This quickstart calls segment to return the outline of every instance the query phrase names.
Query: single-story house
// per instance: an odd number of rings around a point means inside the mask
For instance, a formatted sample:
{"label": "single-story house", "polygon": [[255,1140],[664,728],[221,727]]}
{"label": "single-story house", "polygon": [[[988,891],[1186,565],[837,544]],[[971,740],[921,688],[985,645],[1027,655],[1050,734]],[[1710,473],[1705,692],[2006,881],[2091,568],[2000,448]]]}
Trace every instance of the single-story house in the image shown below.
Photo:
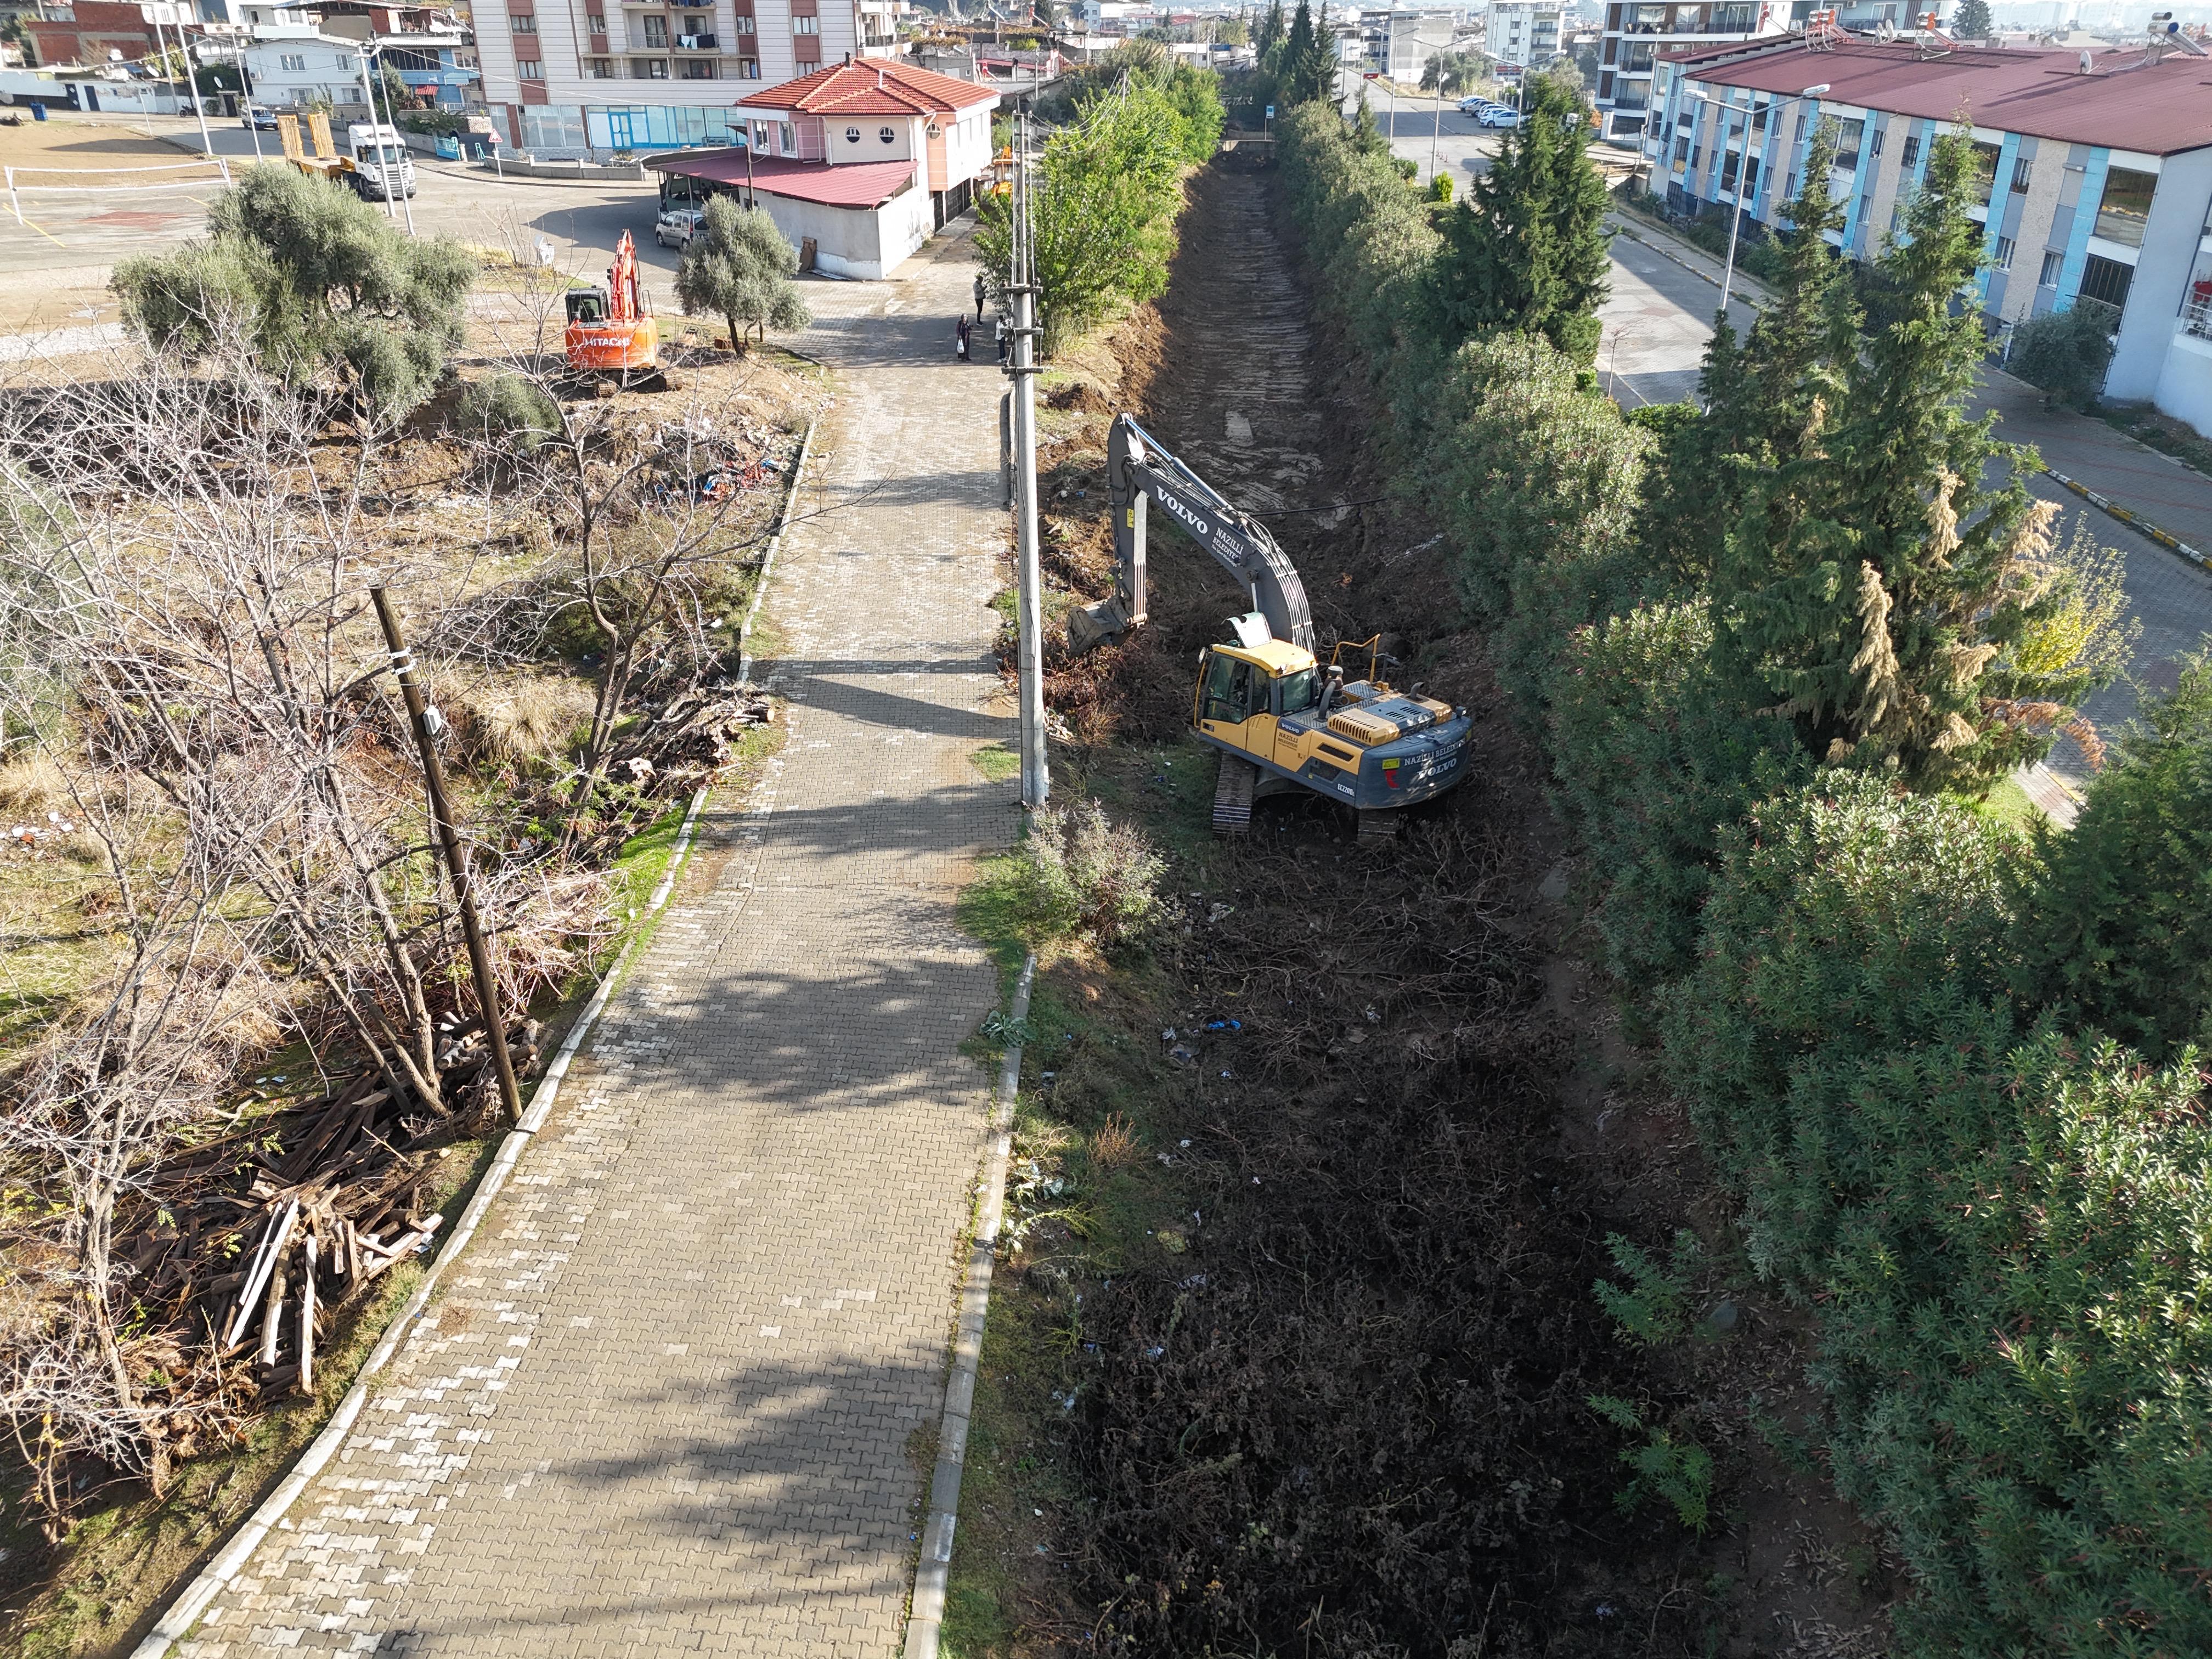
{"label": "single-story house", "polygon": [[887,58],[839,64],[742,99],[737,104],[738,145],[648,156],[643,163],[660,173],[664,202],[738,192],[763,209],[795,246],[812,244],[814,267],[830,275],[878,280],[922,246],[931,234],[967,208],[991,161],[991,116],[999,99],[997,91]]}

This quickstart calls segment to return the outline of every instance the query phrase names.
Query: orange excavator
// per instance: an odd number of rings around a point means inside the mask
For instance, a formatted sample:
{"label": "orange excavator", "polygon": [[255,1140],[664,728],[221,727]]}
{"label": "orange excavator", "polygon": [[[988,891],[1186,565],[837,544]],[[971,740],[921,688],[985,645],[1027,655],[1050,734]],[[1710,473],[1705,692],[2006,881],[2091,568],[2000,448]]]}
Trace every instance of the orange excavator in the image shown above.
{"label": "orange excavator", "polygon": [[580,375],[613,376],[622,386],[658,390],[667,385],[659,366],[657,321],[647,310],[630,232],[622,233],[605,286],[574,289],[566,294],[566,356],[570,371]]}

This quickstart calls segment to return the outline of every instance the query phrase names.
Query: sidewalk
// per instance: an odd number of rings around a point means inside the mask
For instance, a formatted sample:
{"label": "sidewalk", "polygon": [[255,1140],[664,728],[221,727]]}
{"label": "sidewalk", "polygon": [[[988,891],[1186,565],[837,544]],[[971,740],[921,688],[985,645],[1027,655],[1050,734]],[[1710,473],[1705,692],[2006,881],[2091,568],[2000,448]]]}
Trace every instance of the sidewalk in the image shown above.
{"label": "sidewalk", "polygon": [[957,1049],[997,1000],[994,968],[951,915],[969,861],[1012,832],[1012,786],[986,783],[969,757],[1006,732],[992,649],[1000,544],[995,374],[952,364],[946,322],[967,300],[972,269],[958,243],[890,283],[809,286],[821,318],[799,343],[842,371],[838,405],[817,434],[817,483],[801,496],[765,613],[781,656],[763,672],[790,704],[788,748],[753,800],[718,804],[702,851],[726,856],[714,888],[679,897],[477,1237],[389,1369],[351,1437],[179,1651],[198,1659],[313,1652],[485,1659],[496,1656],[891,1656],[898,1651],[955,1306],[956,1258],[984,1144],[987,1079]]}

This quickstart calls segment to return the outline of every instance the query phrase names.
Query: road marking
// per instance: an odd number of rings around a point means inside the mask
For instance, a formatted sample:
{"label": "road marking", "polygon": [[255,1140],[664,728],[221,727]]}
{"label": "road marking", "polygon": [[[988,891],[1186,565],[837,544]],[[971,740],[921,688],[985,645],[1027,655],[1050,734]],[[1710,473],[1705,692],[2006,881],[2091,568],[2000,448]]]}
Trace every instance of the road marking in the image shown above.
{"label": "road marking", "polygon": [[21,222],[37,232],[58,246],[67,246],[65,243],[46,230],[35,222],[26,216],[21,216]]}

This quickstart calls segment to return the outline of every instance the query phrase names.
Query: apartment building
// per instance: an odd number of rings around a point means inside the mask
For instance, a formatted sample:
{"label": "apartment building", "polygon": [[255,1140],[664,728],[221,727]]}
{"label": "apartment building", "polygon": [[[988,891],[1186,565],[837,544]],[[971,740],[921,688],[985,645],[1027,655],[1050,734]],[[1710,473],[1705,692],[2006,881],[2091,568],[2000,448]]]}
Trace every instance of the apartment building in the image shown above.
{"label": "apartment building", "polygon": [[[1419,82],[1430,60],[1452,46],[1456,31],[1450,13],[1372,9],[1361,12],[1357,27],[1360,48],[1358,53],[1366,69],[1395,81],[1409,84]],[[1346,61],[1352,61],[1352,54],[1346,52]]]}
{"label": "apartment building", "polygon": [[513,144],[538,156],[571,157],[738,142],[734,103],[751,91],[798,78],[851,58],[887,55],[896,50],[896,0],[502,0],[473,9],[485,100],[495,113],[503,112]]}
{"label": "apartment building", "polygon": [[1485,51],[1492,59],[1526,67],[1547,65],[1562,50],[1562,26],[1565,8],[1560,3],[1545,3],[1543,0],[1499,0],[1490,8],[1486,21]]}
{"label": "apartment building", "polygon": [[[1644,134],[1652,100],[1654,67],[1665,51],[1786,34],[1790,7],[1775,0],[1612,0],[1606,8],[1595,98],[1604,137],[1632,138]],[[1805,0],[1794,0],[1801,9]]]}
{"label": "apartment building", "polygon": [[2212,437],[2212,104],[2206,58],[2155,46],[2103,54],[1961,48],[1931,55],[1912,42],[1850,41],[1820,48],[1799,42],[1692,52],[1662,65],[1659,112],[1645,144],[1656,184],[1680,210],[1742,214],[1747,228],[1782,227],[1781,208],[1796,194],[1813,124],[1832,118],[1840,138],[1832,185],[1848,216],[1835,240],[1852,258],[1871,258],[1899,222],[1935,137],[1966,115],[1980,162],[1988,266],[1978,295],[1994,334],[2031,317],[2094,301],[2108,309],[2118,342],[2104,392],[2115,399],[2147,401]]}

